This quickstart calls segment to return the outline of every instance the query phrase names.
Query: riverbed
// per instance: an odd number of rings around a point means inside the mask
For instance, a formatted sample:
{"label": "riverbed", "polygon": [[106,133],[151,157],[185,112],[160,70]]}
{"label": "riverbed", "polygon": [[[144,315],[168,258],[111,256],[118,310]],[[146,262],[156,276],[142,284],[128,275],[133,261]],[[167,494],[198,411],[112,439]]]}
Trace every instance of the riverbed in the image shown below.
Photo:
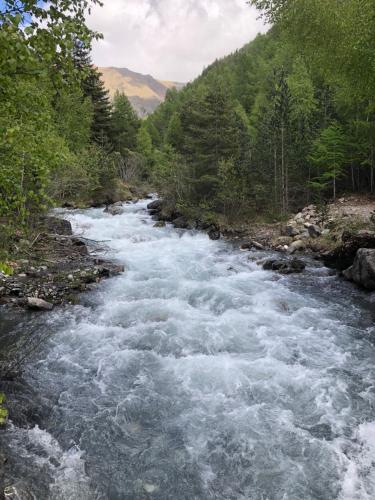
{"label": "riverbed", "polygon": [[[51,313],[23,317],[22,330],[30,335],[50,334],[25,367],[24,382],[40,396],[40,410],[27,429],[12,422],[0,438],[9,456],[8,479],[33,494],[36,499],[91,500],[211,500],[359,500],[375,498],[375,304],[371,296],[354,288],[316,262],[307,260],[307,270],[299,275],[283,276],[264,270],[256,263],[269,252],[242,252],[227,241],[211,241],[205,233],[156,227],[146,210],[147,201],[125,206],[125,213],[114,217],[98,209],[66,212],[75,232],[90,239],[106,241],[108,257],[124,265],[126,273],[100,284],[96,290],[83,296],[81,305],[58,308]],[[15,320],[3,323],[8,329],[22,329]]]}

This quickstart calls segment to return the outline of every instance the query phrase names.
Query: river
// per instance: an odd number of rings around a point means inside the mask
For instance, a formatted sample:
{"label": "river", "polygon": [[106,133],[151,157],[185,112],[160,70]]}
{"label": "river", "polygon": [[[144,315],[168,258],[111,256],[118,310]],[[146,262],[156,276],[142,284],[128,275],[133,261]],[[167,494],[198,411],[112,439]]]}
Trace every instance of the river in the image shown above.
{"label": "river", "polygon": [[82,304],[53,310],[51,314],[37,314],[21,325],[31,334],[53,333],[25,367],[24,381],[39,394],[43,409],[28,430],[11,423],[1,439],[7,445],[13,483],[21,482],[37,499],[90,500],[210,500],[359,500],[375,498],[375,351],[374,306],[371,297],[339,279],[315,261],[308,261],[307,269],[302,275],[282,276],[261,269],[254,260],[267,252],[241,252],[226,241],[210,241],[205,233],[155,227],[146,210],[146,200],[125,207],[125,214],[113,217],[96,208],[68,213],[75,232],[96,240],[108,240],[109,256],[125,265],[126,273],[100,284],[95,291],[83,295]]}

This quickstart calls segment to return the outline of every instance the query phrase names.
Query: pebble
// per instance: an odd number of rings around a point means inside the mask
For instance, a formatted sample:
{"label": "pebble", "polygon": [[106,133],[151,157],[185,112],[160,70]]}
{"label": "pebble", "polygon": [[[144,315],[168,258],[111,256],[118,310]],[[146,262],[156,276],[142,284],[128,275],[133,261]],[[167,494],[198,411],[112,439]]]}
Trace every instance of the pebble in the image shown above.
{"label": "pebble", "polygon": [[144,483],[143,487],[146,492],[149,493],[153,493],[157,491],[159,487],[153,484],[148,483]]}

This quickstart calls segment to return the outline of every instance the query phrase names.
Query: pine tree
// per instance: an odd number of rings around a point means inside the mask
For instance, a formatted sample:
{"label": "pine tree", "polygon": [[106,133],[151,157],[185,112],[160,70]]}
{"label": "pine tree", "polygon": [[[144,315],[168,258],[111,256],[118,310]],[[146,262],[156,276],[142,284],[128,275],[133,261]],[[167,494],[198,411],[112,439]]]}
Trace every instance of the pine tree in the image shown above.
{"label": "pine tree", "polygon": [[202,86],[186,101],[181,113],[181,122],[183,134],[183,144],[181,149],[190,168],[190,181],[192,185],[192,193],[196,203],[202,203],[208,205],[212,205],[218,185],[217,175],[220,161],[228,159],[235,153],[235,131],[234,114],[231,102],[220,78],[211,86]]}
{"label": "pine tree", "polygon": [[88,50],[82,44],[76,43],[74,50],[74,63],[76,68],[83,76],[81,83],[82,92],[84,97],[88,97],[92,100],[93,117],[91,129],[91,140],[107,150],[112,150],[111,137],[112,133],[111,112],[111,106],[109,94],[105,87],[98,69],[93,66],[91,60]]}
{"label": "pine tree", "polygon": [[337,180],[342,176],[345,159],[345,138],[341,127],[337,123],[333,123],[322,131],[319,137],[315,140],[310,157],[311,162],[322,171],[312,182],[314,187],[320,190],[324,189],[332,182],[333,198],[336,199],[337,189]]}
{"label": "pine tree", "polygon": [[140,121],[125,94],[118,91],[116,91],[113,101],[112,122],[111,133],[113,145],[117,151],[124,155],[126,150],[135,150],[137,143],[137,133],[140,126]]}
{"label": "pine tree", "polygon": [[152,161],[153,151],[152,141],[146,125],[143,122],[138,131],[137,138],[137,145],[136,149],[138,153],[142,155],[146,160],[149,164]]}

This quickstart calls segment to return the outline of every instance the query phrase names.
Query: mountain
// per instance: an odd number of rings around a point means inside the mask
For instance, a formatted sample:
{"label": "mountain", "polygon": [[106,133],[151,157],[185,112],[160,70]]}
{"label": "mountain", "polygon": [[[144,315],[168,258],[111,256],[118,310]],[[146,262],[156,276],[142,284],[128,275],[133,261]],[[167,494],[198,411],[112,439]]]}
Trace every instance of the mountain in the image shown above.
{"label": "mountain", "polygon": [[102,67],[98,69],[102,74],[103,81],[111,96],[112,97],[117,90],[126,94],[133,106],[139,116],[145,116],[153,112],[159,104],[164,101],[167,90],[173,88],[181,89],[184,85],[183,83],[168,81],[157,80],[150,75],[144,75],[125,68],[106,67]]}

